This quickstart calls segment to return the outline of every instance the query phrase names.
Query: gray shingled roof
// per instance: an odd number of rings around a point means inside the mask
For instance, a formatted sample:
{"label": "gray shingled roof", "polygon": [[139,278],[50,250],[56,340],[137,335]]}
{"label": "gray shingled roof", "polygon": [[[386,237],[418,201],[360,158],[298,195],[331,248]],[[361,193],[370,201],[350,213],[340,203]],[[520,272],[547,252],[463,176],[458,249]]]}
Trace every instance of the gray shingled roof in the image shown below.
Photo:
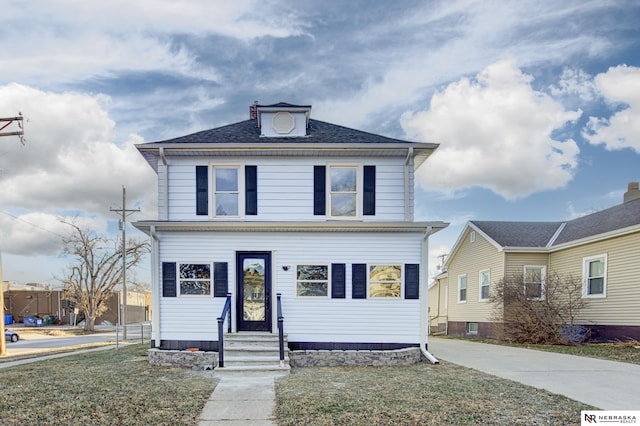
{"label": "gray shingled roof", "polygon": [[550,244],[553,237],[563,223],[564,227],[553,242],[551,247],[625,228],[640,224],[640,198],[591,214],[565,222],[518,222],[492,221],[470,221],[474,225],[497,243],[503,247],[541,248]]}
{"label": "gray shingled roof", "polygon": [[640,224],[640,199],[636,199],[619,205],[569,221],[559,235],[553,245],[557,245],[621,229]]}
{"label": "gray shingled roof", "polygon": [[515,222],[493,221],[470,221],[476,226],[496,242],[503,247],[545,247],[552,238],[563,222]]}
{"label": "gray shingled roof", "polygon": [[308,136],[299,137],[260,137],[260,130],[256,124],[256,120],[251,119],[211,129],[172,139],[156,142],[157,143],[205,143],[209,144],[222,143],[250,143],[254,144],[319,142],[326,143],[409,143],[411,142],[386,137],[337,125],[312,119],[309,120]]}

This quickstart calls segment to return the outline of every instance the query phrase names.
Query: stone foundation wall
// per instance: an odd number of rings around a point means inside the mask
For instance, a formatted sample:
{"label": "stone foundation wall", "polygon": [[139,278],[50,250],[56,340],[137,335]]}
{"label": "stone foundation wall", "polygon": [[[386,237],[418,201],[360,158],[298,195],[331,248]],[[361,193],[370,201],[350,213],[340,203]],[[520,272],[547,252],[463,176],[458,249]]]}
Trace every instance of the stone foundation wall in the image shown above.
{"label": "stone foundation wall", "polygon": [[420,361],[421,357],[421,353],[419,348],[414,347],[394,350],[307,350],[289,351],[289,360],[291,367],[344,366],[393,366],[414,364]]}
{"label": "stone foundation wall", "polygon": [[210,370],[218,365],[218,353],[214,352],[196,351],[164,350],[153,348],[148,350],[148,360],[150,364],[154,366],[171,367],[187,367],[196,370]]}

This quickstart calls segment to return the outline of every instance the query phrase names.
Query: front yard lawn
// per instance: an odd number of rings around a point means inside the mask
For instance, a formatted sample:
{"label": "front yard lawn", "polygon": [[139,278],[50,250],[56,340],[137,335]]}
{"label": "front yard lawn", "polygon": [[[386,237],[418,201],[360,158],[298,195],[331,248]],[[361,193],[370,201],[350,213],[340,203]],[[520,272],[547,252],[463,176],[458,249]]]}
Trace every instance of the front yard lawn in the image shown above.
{"label": "front yard lawn", "polygon": [[424,362],[406,367],[355,367],[303,368],[292,370],[292,374],[277,383],[277,425],[455,425],[486,424],[497,425],[536,424],[563,425],[580,424],[580,411],[592,408],[564,397],[445,362],[436,366]]}
{"label": "front yard lawn", "polygon": [[216,385],[211,372],[199,373],[184,369],[151,367],[147,360],[148,344],[125,347],[69,356],[0,370],[0,424],[5,425],[135,425],[159,425],[196,424],[205,403]]}

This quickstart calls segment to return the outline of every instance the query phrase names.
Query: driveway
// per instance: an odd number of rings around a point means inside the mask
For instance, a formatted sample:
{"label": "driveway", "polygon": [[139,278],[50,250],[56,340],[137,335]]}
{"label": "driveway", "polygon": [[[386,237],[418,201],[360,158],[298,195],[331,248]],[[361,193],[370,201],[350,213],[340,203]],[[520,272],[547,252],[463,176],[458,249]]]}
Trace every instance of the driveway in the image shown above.
{"label": "driveway", "polygon": [[640,410],[640,365],[555,353],[453,339],[429,337],[428,350],[438,359],[474,369],[500,377],[559,394],[604,410]]}

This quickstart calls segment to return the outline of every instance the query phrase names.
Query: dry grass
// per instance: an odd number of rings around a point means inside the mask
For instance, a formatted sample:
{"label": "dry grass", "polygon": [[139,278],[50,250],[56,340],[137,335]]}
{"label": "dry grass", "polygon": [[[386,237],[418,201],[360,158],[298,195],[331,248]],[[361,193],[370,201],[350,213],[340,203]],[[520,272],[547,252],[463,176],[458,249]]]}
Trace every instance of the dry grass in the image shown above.
{"label": "dry grass", "polygon": [[304,368],[294,370],[290,376],[280,381],[277,386],[277,413],[278,425],[451,425],[490,424],[494,425],[539,424],[561,425],[580,424],[580,410],[592,408],[564,397],[448,363],[433,365],[424,362],[412,366],[398,367]]}
{"label": "dry grass", "polygon": [[636,364],[640,364],[640,342],[634,341],[625,342],[594,344],[587,344],[571,346],[559,345],[532,345],[522,346],[531,349],[535,349],[547,351],[595,358]]}
{"label": "dry grass", "polygon": [[4,425],[56,425],[61,424],[128,425],[146,424],[151,425],[197,424],[197,420],[206,401],[215,387],[215,383],[210,373],[202,375],[185,369],[151,367],[147,360],[147,346],[136,345],[116,350],[108,350],[76,355],[0,370],[0,381],[2,388],[0,395],[0,422]]}

